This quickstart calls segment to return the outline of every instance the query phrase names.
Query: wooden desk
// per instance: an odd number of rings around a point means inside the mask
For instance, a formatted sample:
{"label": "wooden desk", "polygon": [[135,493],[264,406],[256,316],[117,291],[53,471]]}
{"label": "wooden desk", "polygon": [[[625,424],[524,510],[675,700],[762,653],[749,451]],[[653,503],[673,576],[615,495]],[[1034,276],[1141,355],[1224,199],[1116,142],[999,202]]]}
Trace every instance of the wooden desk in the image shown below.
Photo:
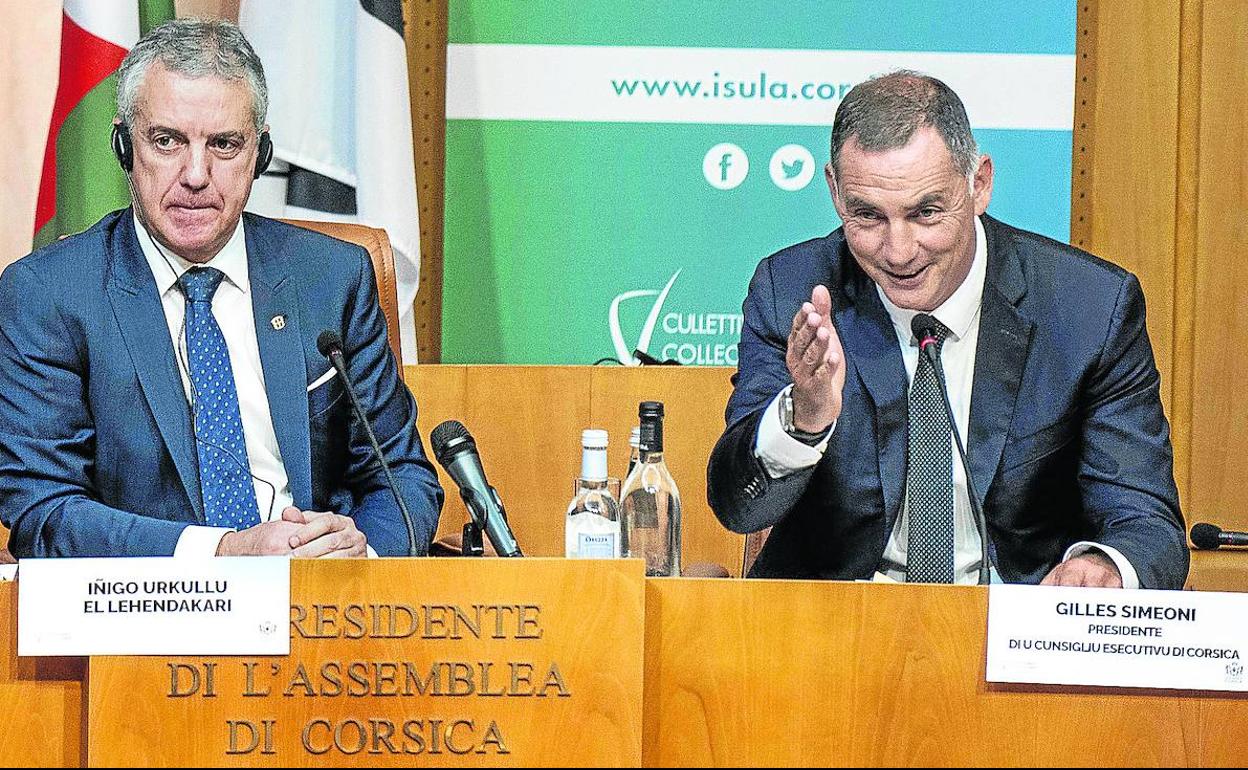
{"label": "wooden desk", "polygon": [[824,582],[648,579],[644,764],[648,766],[1144,766],[1242,766],[1242,733],[1248,722],[1248,695],[1082,688],[990,685],[984,681],[987,589],[979,587],[891,585]]}
{"label": "wooden desk", "polygon": [[77,767],[83,758],[81,734],[83,683],[87,660],[80,658],[17,658],[17,583],[0,581],[0,687],[0,761],[4,766]]}
{"label": "wooden desk", "polygon": [[[0,667],[0,759],[19,765],[77,766],[84,758],[84,727],[89,726],[92,764],[282,766],[421,766],[568,765],[583,762],[626,765],[1107,766],[1127,765],[1240,766],[1240,735],[1248,721],[1248,694],[992,685],[984,681],[987,591],[983,588],[812,582],[641,578],[640,564],[532,560],[388,560],[382,564],[295,562],[291,609],[351,602],[435,604],[463,592],[510,601],[521,595],[560,597],[564,608],[595,607],[551,616],[551,640],[497,639],[455,652],[421,639],[382,640],[377,648],[349,638],[293,639],[291,656],[268,659],[114,658],[92,660],[88,688],[74,661],[14,661],[10,632],[7,667]],[[324,661],[457,660],[472,660],[559,660],[578,704],[563,704],[552,689],[549,698],[397,697],[385,678],[370,692],[310,695],[308,688],[337,687],[316,668]],[[417,745],[380,726],[477,709],[496,715],[512,753],[427,751],[412,756],[389,748]],[[229,720],[276,720],[272,754],[262,741],[250,751],[226,755]],[[169,697],[171,663],[203,669],[217,663],[214,696]],[[13,630],[13,584],[0,584],[0,612]],[[451,735],[459,751],[484,733],[480,723]],[[256,663],[256,690],[272,689],[267,698],[247,697],[246,662]],[[292,673],[301,662],[308,668],[310,685]],[[331,724],[350,727],[335,738]]]}

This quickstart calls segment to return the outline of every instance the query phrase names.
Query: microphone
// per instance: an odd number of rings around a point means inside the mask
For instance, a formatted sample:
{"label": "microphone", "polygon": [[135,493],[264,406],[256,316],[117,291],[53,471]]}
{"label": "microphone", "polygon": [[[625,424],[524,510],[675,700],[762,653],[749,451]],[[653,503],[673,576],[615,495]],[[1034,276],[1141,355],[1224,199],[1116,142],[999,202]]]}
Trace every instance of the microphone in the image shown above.
{"label": "microphone", "polygon": [[388,485],[402,516],[407,531],[409,546],[409,556],[417,556],[416,537],[412,516],[399,492],[388,463],[381,449],[369,420],[359,402],[346,366],[340,334],[331,329],[326,329],[319,334],[317,340],[318,351],[327,358],[336,371],[343,384],[356,416],[364,428],[368,439],[383,471]]}
{"label": "microphone", "polygon": [[935,333],[939,323],[936,319],[925,313],[920,313],[913,318],[911,324],[912,333],[919,342],[921,356],[925,355],[933,365],[950,427],[963,468],[966,480],[969,500],[978,526],[981,542],[981,560],[978,583],[982,585],[989,584],[989,554],[986,518],[977,492],[975,488],[971,470],[954,417],[949,398]]}
{"label": "microphone", "polygon": [[1216,525],[1205,523],[1197,523],[1191,528],[1190,535],[1191,541],[1196,548],[1204,550],[1217,549],[1223,546],[1248,546],[1248,532],[1225,531]]}
{"label": "microphone", "polygon": [[641,365],[662,366],[679,366],[681,365],[677,360],[669,358],[665,360],[659,359],[639,349],[633,350],[633,356]]}
{"label": "microphone", "polygon": [[430,435],[431,444],[436,458],[460,489],[461,496],[476,526],[486,534],[497,553],[505,557],[521,557],[522,553],[509,526],[503,505],[495,489],[488,484],[474,439],[460,421],[448,420],[438,425]]}

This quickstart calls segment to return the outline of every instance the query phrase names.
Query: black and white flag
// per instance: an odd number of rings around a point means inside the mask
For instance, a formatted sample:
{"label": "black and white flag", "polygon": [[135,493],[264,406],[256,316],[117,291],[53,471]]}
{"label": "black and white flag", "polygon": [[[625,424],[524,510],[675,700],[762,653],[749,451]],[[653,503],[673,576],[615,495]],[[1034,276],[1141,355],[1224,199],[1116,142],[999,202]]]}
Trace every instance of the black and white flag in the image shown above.
{"label": "black and white flag", "polygon": [[256,184],[248,209],[269,216],[355,222],[386,229],[394,251],[398,284],[403,363],[416,363],[415,326],[411,312],[419,281],[420,245],[407,64],[401,0],[302,0],[297,3],[280,3],[269,0],[242,0],[239,24],[264,63],[270,101],[268,118],[275,147],[273,170]]}

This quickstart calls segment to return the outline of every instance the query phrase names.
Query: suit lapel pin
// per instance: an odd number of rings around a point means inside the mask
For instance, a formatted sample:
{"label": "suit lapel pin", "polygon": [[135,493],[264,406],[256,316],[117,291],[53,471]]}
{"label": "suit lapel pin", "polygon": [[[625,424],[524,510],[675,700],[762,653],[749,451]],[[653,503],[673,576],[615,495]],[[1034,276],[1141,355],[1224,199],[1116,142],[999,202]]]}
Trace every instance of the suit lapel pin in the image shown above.
{"label": "suit lapel pin", "polygon": [[286,322],[285,316],[281,314],[273,316],[270,321],[272,328],[279,331],[285,328]]}

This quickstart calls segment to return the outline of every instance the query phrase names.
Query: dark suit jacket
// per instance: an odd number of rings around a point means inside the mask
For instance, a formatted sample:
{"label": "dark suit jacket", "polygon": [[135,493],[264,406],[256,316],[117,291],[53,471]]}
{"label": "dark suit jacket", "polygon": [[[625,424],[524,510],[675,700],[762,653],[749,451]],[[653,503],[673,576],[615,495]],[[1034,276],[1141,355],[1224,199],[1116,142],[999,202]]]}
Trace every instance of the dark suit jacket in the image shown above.
{"label": "dark suit jacket", "polygon": [[[191,417],[155,280],[139,246],[130,209],[110,214],[86,232],[45,247],[9,266],[0,277],[0,518],[11,530],[10,548],[18,557],[171,555],[185,526],[204,522]],[[250,214],[245,215],[246,246],[258,341],[273,424],[296,507],[349,514],[379,555],[407,554],[407,530],[337,377],[308,393],[307,387],[330,368],[315,344],[321,330],[336,329],[342,336],[351,375],[415,522],[418,548],[426,550],[436,528],[443,495],[415,428],[416,404],[402,381],[388,344],[370,260],[363,248]],[[280,313],[287,317],[284,329],[274,329],[269,320]]]}
{"label": "dark suit jacket", "polygon": [[[1075,541],[1092,540],[1118,549],[1135,567],[1144,588],[1180,588],[1187,577],[1188,555],[1174,479],[1169,429],[1159,398],[1159,378],[1145,326],[1144,300],[1137,280],[1123,269],[1039,235],[1016,229],[984,216],[988,261],[975,366],[967,448],[975,486],[983,497],[993,559],[1004,581],[1039,583]],[[723,525],[744,534],[775,526],[750,574],[768,577],[860,579],[876,571],[902,506],[907,442],[907,380],[894,329],[875,287],[849,254],[841,229],[828,236],[792,246],[762,261],[753,277],[745,303],[738,369],[726,415],[727,428],[712,453],[708,474],[709,502]],[[766,405],[791,381],[785,363],[786,340],[794,315],[817,283],[828,287],[833,296],[835,323],[848,361],[842,411],[823,457],[816,467],[771,480],[753,454],[758,425]]]}

